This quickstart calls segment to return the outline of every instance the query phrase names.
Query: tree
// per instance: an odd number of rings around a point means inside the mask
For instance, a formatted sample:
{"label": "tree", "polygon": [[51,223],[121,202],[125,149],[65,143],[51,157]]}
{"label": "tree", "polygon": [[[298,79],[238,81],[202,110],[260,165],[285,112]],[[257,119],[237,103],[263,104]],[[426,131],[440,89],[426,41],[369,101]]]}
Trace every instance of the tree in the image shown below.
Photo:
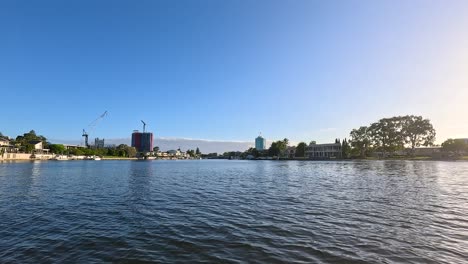
{"label": "tree", "polygon": [[353,129],[350,133],[350,137],[351,137],[350,141],[349,141],[352,147],[358,151],[361,158],[364,158],[367,154],[371,141],[371,135],[370,135],[368,127],[364,126],[362,126],[358,129]]}
{"label": "tree", "polygon": [[369,134],[371,135],[371,139],[374,145],[380,149],[383,153],[383,157],[386,157],[388,152],[392,152],[404,147],[404,138],[401,132],[401,117],[394,117],[390,118],[385,118],[381,119],[377,122],[370,125],[369,130]]}
{"label": "tree", "polygon": [[305,142],[301,142],[297,145],[295,155],[297,157],[305,157],[305,152],[306,144]]}
{"label": "tree", "polygon": [[[129,146],[125,144],[119,144],[121,145],[117,146],[117,152],[118,156],[122,157],[126,157],[130,156],[128,154],[128,150]],[[136,154],[136,149],[135,151],[135,156]]]}
{"label": "tree", "polygon": [[127,145],[126,150],[127,157],[135,157],[137,153],[137,151],[135,147],[132,147],[128,146]]}
{"label": "tree", "polygon": [[281,154],[283,154],[287,148],[289,143],[289,140],[286,138],[285,137],[282,141],[278,141],[278,146],[280,155]]}
{"label": "tree", "polygon": [[195,151],[193,150],[187,150],[187,154],[191,157],[194,157],[195,155]]}
{"label": "tree", "polygon": [[442,149],[445,151],[457,152],[468,151],[468,145],[465,141],[464,139],[447,139],[446,141],[442,143]]}
{"label": "tree", "polygon": [[19,145],[24,151],[29,153],[30,152],[34,149],[34,146],[29,142],[34,141],[41,141],[43,144],[43,148],[47,147],[47,139],[43,136],[39,135],[39,137],[34,130],[32,130],[27,133],[24,133],[21,137],[21,135],[16,137],[15,141],[15,145]]}
{"label": "tree", "polygon": [[198,147],[196,149],[196,153],[195,151],[196,155],[201,155],[201,153]]}
{"label": "tree", "polygon": [[250,147],[247,151],[245,151],[243,156],[246,157],[249,155],[251,155],[255,158],[257,158],[259,155],[260,154],[258,150],[255,148]]}
{"label": "tree", "polygon": [[61,144],[51,144],[50,143],[49,148],[51,152],[51,153],[60,154],[64,153],[65,151],[65,146]]}
{"label": "tree", "polygon": [[429,119],[425,119],[421,116],[408,115],[408,116],[401,117],[402,125],[402,133],[405,140],[405,143],[409,143],[411,148],[412,155],[414,155],[415,147],[420,147],[421,145],[426,146],[432,146],[435,140],[436,133]]}
{"label": "tree", "polygon": [[285,139],[279,141],[273,142],[268,151],[268,154],[271,156],[278,156],[280,155],[286,150],[289,143],[289,141],[286,137]]}
{"label": "tree", "polygon": [[156,145],[153,149],[153,152],[157,153],[158,151],[159,153],[160,148],[157,146]]}
{"label": "tree", "polygon": [[351,153],[351,148],[346,138],[344,139],[343,140],[341,146],[342,144],[342,158],[349,158],[349,157]]}
{"label": "tree", "polygon": [[271,156],[278,156],[280,152],[279,146],[278,145],[278,141],[274,142],[273,142],[268,150],[268,155]]}
{"label": "tree", "polygon": [[117,156],[117,153],[116,148],[109,147],[108,149],[107,147],[107,151],[106,155],[109,156]]}

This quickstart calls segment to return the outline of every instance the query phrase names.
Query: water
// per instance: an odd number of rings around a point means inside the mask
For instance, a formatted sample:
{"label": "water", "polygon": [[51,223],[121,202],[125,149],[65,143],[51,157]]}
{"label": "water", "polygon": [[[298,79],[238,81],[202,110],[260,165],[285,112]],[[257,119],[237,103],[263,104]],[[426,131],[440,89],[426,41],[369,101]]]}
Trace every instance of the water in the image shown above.
{"label": "water", "polygon": [[468,163],[456,162],[379,161],[359,162],[252,161],[73,161],[69,162],[36,162],[0,163],[0,263],[42,263],[142,262],[279,263],[286,262],[321,263],[467,263],[468,249]]}

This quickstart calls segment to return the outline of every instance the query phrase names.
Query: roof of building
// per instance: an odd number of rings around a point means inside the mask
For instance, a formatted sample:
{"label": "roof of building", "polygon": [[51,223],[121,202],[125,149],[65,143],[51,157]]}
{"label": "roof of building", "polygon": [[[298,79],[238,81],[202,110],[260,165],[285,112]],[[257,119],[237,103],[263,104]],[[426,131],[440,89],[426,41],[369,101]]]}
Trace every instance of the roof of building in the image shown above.
{"label": "roof of building", "polygon": [[341,146],[341,143],[325,143],[323,144],[310,144],[308,145],[309,147],[316,146],[320,147],[325,146]]}
{"label": "roof of building", "polygon": [[39,143],[43,143],[42,142],[41,140],[31,140],[33,141],[29,141],[29,143],[35,145]]}

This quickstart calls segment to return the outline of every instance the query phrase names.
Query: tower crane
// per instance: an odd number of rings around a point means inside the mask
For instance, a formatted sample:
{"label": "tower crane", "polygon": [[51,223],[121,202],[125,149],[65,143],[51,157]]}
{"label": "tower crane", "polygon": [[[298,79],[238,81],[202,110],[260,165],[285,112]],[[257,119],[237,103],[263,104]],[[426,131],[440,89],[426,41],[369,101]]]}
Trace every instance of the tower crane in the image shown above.
{"label": "tower crane", "polygon": [[89,148],[88,137],[89,136],[88,132],[93,132],[92,131],[97,125],[108,113],[106,110],[105,112],[98,117],[88,125],[88,131],[87,133],[84,128],[83,130],[82,137],[86,138],[85,139],[85,145],[88,149]]}
{"label": "tower crane", "polygon": [[143,124],[143,134],[144,132],[145,134],[146,124],[142,119],[141,121]]}

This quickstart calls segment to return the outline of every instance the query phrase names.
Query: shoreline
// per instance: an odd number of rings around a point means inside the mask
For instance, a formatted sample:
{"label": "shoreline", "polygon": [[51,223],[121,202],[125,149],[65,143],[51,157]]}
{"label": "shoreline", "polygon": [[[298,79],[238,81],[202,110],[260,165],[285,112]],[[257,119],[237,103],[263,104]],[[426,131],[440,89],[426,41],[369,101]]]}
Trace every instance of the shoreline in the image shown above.
{"label": "shoreline", "polygon": [[[426,157],[402,158],[363,158],[341,159],[318,159],[296,158],[291,158],[269,159],[233,159],[221,158],[201,159],[204,160],[239,160],[262,161],[435,161],[458,162],[468,162],[468,155],[460,158],[454,159],[445,159]],[[128,161],[148,161],[171,160],[177,161],[180,160],[200,160],[198,159],[159,159],[141,160],[137,158],[123,157],[102,157],[101,160],[106,160],[111,161],[115,160]],[[46,159],[33,159],[19,158],[17,159],[0,159],[0,163],[7,162],[13,162],[48,161],[52,161],[54,162],[58,160]],[[69,160],[59,160],[62,161],[78,161],[78,159],[71,159]]]}

